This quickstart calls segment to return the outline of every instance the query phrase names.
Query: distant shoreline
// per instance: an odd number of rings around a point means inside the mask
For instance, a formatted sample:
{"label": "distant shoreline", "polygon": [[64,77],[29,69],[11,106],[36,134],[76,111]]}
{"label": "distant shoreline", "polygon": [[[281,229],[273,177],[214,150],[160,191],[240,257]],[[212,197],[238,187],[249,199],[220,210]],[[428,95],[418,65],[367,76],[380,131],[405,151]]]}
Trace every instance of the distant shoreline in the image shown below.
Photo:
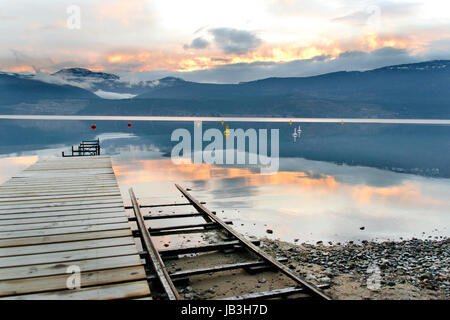
{"label": "distant shoreline", "polygon": [[25,120],[86,120],[109,121],[172,121],[183,122],[192,121],[215,122],[219,122],[223,121],[228,122],[273,122],[287,123],[291,122],[300,123],[357,123],[380,124],[414,124],[437,125],[450,125],[450,119],[409,119],[401,118],[397,119],[393,118],[295,118],[267,117],[207,117],[185,116],[178,117],[174,116],[116,116],[94,115],[87,115],[83,116],[75,115],[0,115],[0,119]]}

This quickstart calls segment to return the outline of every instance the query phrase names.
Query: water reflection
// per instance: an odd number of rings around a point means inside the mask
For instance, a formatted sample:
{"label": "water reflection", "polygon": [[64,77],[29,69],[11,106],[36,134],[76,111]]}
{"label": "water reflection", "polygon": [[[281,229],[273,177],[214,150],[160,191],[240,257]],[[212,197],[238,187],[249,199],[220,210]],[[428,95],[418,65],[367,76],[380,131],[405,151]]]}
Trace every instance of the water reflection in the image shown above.
{"label": "water reflection", "polygon": [[[180,198],[172,184],[177,183],[193,189],[192,194],[203,201],[207,201],[209,209],[217,211],[220,217],[235,220],[235,228],[244,233],[257,236],[268,236],[289,241],[296,239],[307,241],[327,240],[338,241],[372,239],[393,239],[401,237],[422,237],[448,235],[450,204],[448,197],[450,186],[448,179],[435,179],[384,171],[377,169],[361,167],[344,167],[334,164],[298,159],[281,159],[282,167],[291,169],[270,175],[262,175],[252,168],[234,168],[203,164],[184,164],[176,165],[169,159],[133,160],[124,161],[123,159],[114,161],[114,167],[125,198],[127,198],[127,188],[133,186],[138,190],[141,200],[154,203]],[[266,235],[265,230],[269,228],[274,230],[274,235]],[[316,168],[304,172],[302,167]],[[297,168],[292,167],[294,162],[300,164]],[[365,226],[365,231],[360,230],[360,226]],[[341,173],[345,170],[345,179]]]}
{"label": "water reflection", "polygon": [[14,174],[18,173],[38,160],[38,156],[34,155],[34,156],[10,157],[0,158],[0,184],[10,179]]}
{"label": "water reflection", "polygon": [[[272,175],[261,175],[258,167],[213,166],[205,164],[190,164],[174,165],[169,157],[171,149],[170,134],[174,129],[182,127],[192,130],[193,122],[135,122],[131,129],[126,126],[127,121],[98,121],[96,132],[90,130],[91,121],[0,120],[2,133],[0,137],[0,183],[34,162],[39,157],[56,157],[82,139],[101,138],[103,153],[112,155],[114,167],[125,201],[129,201],[128,188],[132,186],[142,203],[186,202],[172,184],[178,183],[193,190],[194,195],[222,217],[233,220],[238,231],[259,237],[265,235],[289,241],[296,239],[303,241],[331,240],[338,241],[379,238],[420,237],[449,235],[450,210],[450,131],[448,126],[406,125],[346,124],[302,123],[301,139],[292,142],[292,129],[288,123],[258,123],[257,128],[280,128],[280,171]],[[249,128],[257,124],[234,123],[232,127]],[[220,123],[207,122],[203,127],[221,127]],[[265,233],[268,228],[275,230],[272,236]],[[412,172],[419,175],[399,173],[393,171]]]}

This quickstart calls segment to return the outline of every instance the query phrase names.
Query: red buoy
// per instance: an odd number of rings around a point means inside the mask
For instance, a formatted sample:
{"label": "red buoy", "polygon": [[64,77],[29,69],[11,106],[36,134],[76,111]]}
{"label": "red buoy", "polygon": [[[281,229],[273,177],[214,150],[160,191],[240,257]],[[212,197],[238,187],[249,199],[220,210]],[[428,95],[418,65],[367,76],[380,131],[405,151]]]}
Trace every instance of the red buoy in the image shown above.
{"label": "red buoy", "polygon": [[92,124],[91,127],[92,130],[95,130],[96,128],[96,124]]}
{"label": "red buoy", "polygon": [[128,128],[132,127],[131,126],[131,122],[128,122]]}

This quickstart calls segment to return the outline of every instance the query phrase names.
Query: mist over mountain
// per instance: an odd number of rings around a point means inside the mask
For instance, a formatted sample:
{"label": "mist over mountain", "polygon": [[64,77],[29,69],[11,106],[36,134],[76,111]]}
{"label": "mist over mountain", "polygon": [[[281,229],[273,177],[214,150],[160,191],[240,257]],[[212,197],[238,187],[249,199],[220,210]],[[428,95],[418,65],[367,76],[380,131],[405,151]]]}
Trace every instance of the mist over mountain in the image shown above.
{"label": "mist over mountain", "polygon": [[97,98],[94,94],[86,90],[77,87],[65,85],[58,85],[44,82],[32,79],[29,79],[7,74],[0,74],[0,86],[1,104],[7,104],[21,102],[31,102],[40,99],[55,99],[78,98],[84,99],[93,98]]}
{"label": "mist over mountain", "polygon": [[[48,74],[28,75],[27,77],[46,82],[58,84],[66,84],[83,88],[94,93],[100,90],[116,93],[126,93],[135,96],[142,95],[142,98],[155,92],[166,89],[170,89],[170,93],[176,96],[178,94],[172,90],[176,88],[181,90],[190,84],[198,84],[203,88],[207,84],[191,82],[186,81],[180,78],[172,77],[167,77],[156,80],[133,82],[120,79],[120,76],[110,73],[92,71],[84,68],[64,68],[52,74]],[[164,95],[165,98],[170,98],[170,96]]]}
{"label": "mist over mountain", "polygon": [[105,99],[105,97],[102,93],[128,94],[131,98],[140,95],[144,95],[151,92],[155,89],[161,90],[168,87],[172,88],[187,83],[187,82],[181,79],[172,77],[168,77],[157,80],[149,81],[142,81],[136,82],[121,80],[119,76],[114,74],[102,72],[96,72],[83,68],[67,68],[51,74],[50,77],[41,75],[37,76],[43,81],[58,82],[80,87],[90,91]]}
{"label": "mist over mountain", "polygon": [[134,83],[123,81],[117,75],[80,68],[72,68],[64,69],[50,75],[23,76],[2,74],[0,80],[1,105],[7,105],[8,112],[17,111],[17,104],[22,104],[21,113],[28,110],[22,103],[37,103],[42,100],[77,99],[78,106],[72,108],[65,103],[59,111],[56,103],[52,108],[42,111],[42,102],[38,108],[29,107],[33,112],[111,115],[157,115],[248,116],[329,117],[397,117],[450,118],[450,60],[436,60],[427,62],[389,66],[367,71],[336,72],[310,77],[272,78],[234,84],[218,84],[190,82],[179,78],[169,77],[157,80]]}
{"label": "mist over mountain", "polygon": [[102,72],[96,72],[83,68],[66,68],[52,74],[51,75],[55,81],[60,80],[74,86],[78,86],[95,93],[102,98],[114,98],[114,95],[108,95],[103,93],[107,93],[126,94],[122,96],[116,94],[116,98],[130,98],[143,93],[151,86],[151,81],[148,82],[142,81],[135,83],[127,81],[122,81],[118,75]]}
{"label": "mist over mountain", "polygon": [[33,76],[27,76],[12,74],[0,73],[0,111],[3,113],[57,113],[61,112],[68,113],[75,113],[87,105],[86,101],[99,99],[96,95],[91,92],[78,87],[48,83],[43,81],[35,80]]}

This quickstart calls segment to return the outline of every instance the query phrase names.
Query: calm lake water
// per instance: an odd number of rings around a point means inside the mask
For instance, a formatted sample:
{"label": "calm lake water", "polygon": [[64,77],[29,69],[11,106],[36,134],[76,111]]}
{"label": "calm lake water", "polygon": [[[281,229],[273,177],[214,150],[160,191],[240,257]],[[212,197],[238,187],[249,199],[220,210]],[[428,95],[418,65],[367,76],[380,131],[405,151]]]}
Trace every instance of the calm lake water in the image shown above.
{"label": "calm lake water", "polygon": [[[135,121],[129,129],[126,121],[96,121],[97,130],[91,131],[92,120],[40,120],[2,119],[0,123],[0,182],[4,182],[17,172],[35,162],[40,157],[56,157],[84,139],[100,138],[103,152],[112,156],[113,165],[125,202],[129,203],[128,188],[133,187],[141,202],[150,204],[184,202],[173,183],[192,189],[191,193],[224,219],[232,220],[236,229],[249,236],[276,238],[287,241],[314,242],[319,240],[338,242],[376,239],[381,240],[417,237],[421,238],[450,236],[450,125],[379,123],[293,123],[291,128],[288,123],[228,122],[231,128],[280,129],[280,156],[278,173],[263,176],[256,165],[173,164],[169,155],[176,142],[170,142],[170,135],[176,128],[185,128],[192,132],[197,123],[190,121]],[[215,128],[222,130],[221,122],[203,122],[204,129]],[[291,131],[300,124],[302,128],[302,135],[294,142]],[[273,234],[266,233],[267,228],[273,230]]]}

